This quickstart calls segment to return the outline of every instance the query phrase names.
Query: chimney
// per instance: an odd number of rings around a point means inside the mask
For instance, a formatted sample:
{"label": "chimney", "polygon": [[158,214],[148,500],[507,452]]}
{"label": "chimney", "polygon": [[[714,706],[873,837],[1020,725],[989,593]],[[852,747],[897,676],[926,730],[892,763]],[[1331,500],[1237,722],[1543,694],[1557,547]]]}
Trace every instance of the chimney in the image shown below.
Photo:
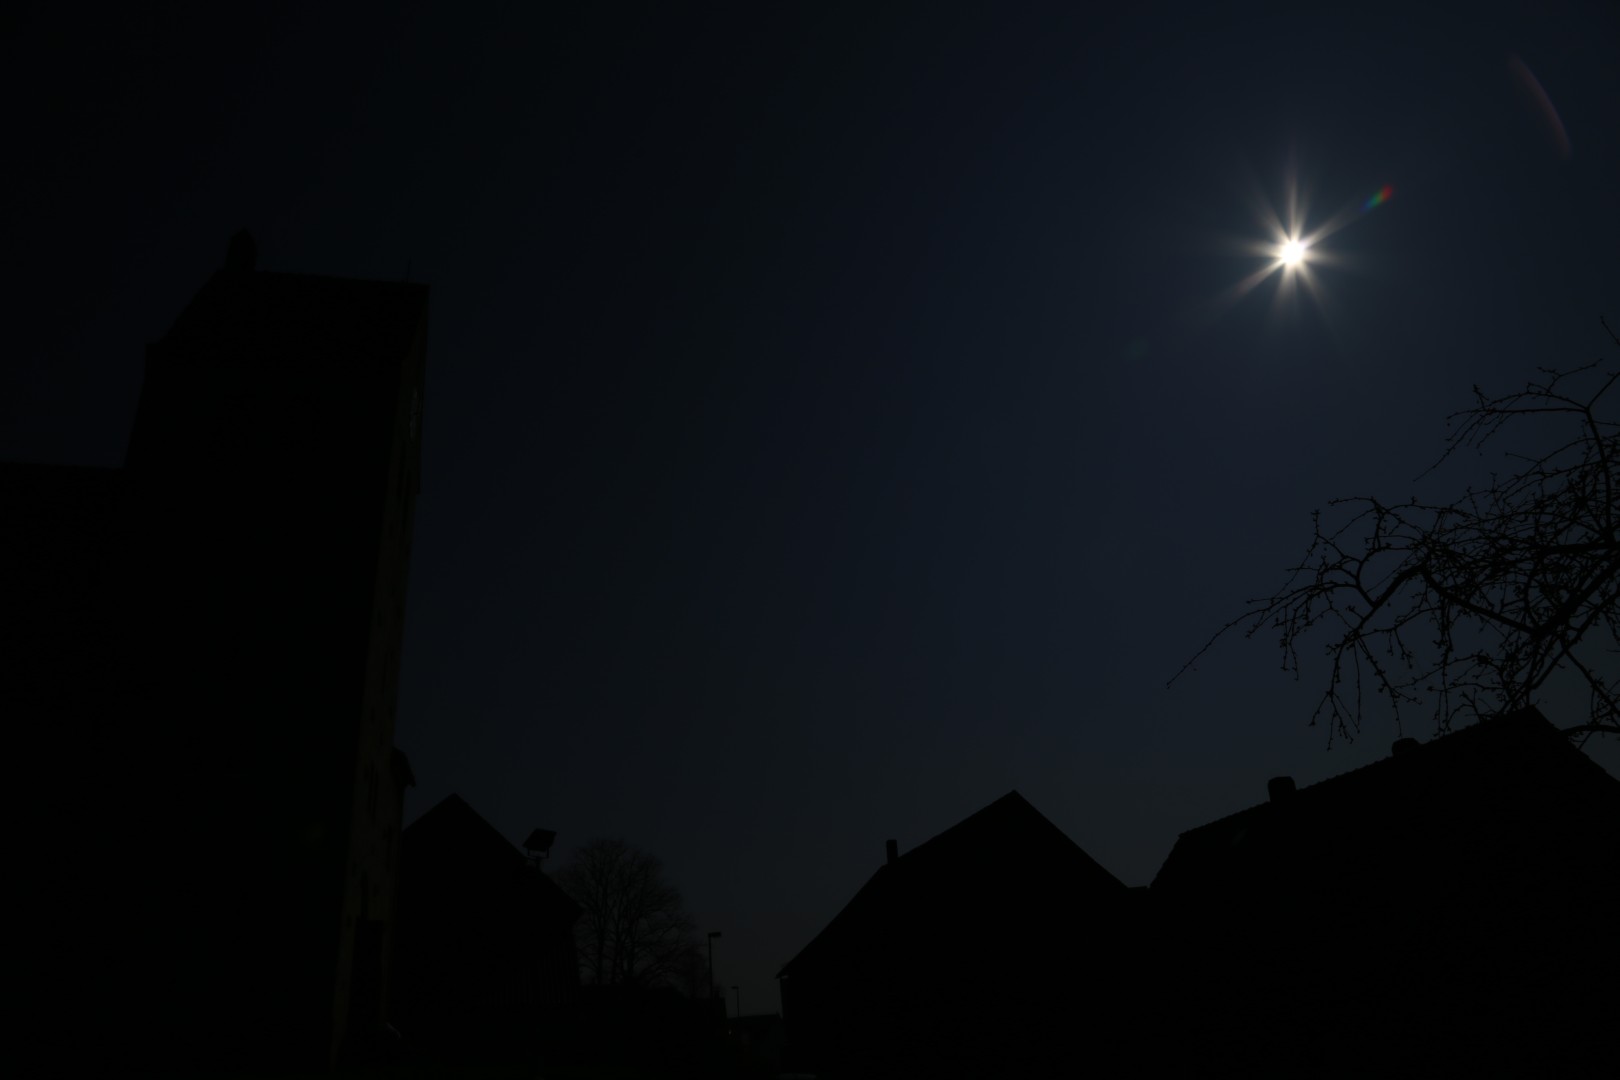
{"label": "chimney", "polygon": [[1268,796],[1271,803],[1278,803],[1284,801],[1294,795],[1296,789],[1294,779],[1290,776],[1273,777],[1268,782]]}
{"label": "chimney", "polygon": [[1392,746],[1392,756],[1399,757],[1409,754],[1421,745],[1416,738],[1405,737],[1395,741]]}
{"label": "chimney", "polygon": [[897,861],[898,855],[897,840],[893,839],[889,839],[885,841],[886,855],[886,862],[891,865]]}

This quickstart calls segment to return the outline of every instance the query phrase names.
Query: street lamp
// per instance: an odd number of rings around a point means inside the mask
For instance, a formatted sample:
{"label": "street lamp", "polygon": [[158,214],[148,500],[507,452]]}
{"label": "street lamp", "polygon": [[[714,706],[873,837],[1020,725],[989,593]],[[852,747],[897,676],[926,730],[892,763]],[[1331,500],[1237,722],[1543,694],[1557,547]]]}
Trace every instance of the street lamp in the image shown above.
{"label": "street lamp", "polygon": [[543,861],[548,858],[556,837],[555,831],[535,828],[524,842],[524,848],[529,858],[531,865],[543,869],[541,865]]}
{"label": "street lamp", "polygon": [[722,936],[720,931],[711,931],[707,933],[708,943],[708,997],[712,999],[714,986],[713,977],[713,940]]}

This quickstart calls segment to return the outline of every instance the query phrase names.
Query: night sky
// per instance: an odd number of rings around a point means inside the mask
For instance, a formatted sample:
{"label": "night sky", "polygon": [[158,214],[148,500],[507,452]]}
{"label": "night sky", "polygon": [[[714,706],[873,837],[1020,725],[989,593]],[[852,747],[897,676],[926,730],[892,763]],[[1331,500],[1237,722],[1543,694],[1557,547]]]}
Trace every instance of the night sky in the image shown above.
{"label": "night sky", "polygon": [[[1309,512],[1335,495],[1452,496],[1503,462],[1466,456],[1417,484],[1473,385],[1509,392],[1543,366],[1617,360],[1598,317],[1620,326],[1620,15],[1612,3],[1511,5],[1188,5],[685,5],[275,5],[256,18],[223,4],[201,17],[4,15],[7,360],[0,371],[0,459],[121,465],[149,343],[162,335],[244,225],[256,234],[262,269],[431,284],[423,465],[396,741],[417,771],[407,822],[454,790],[516,842],[537,825],[558,831],[557,863],[593,835],[620,835],[660,856],[704,930],[717,929],[716,974],[751,1013],[779,1008],[774,975],[877,869],[888,837],[907,850],[1014,788],[1127,885],[1147,884],[1180,832],[1263,800],[1268,776],[1314,782],[1387,754],[1397,730],[1379,716],[1351,746],[1306,723],[1322,684],[1282,675],[1270,637],[1225,640],[1172,689],[1165,682],[1246,599],[1275,589],[1310,538]],[[1275,272],[1242,294],[1293,188],[1305,195],[1307,232],[1343,215],[1307,265],[1316,293]],[[1579,702],[1548,700],[1549,718],[1569,723]]]}

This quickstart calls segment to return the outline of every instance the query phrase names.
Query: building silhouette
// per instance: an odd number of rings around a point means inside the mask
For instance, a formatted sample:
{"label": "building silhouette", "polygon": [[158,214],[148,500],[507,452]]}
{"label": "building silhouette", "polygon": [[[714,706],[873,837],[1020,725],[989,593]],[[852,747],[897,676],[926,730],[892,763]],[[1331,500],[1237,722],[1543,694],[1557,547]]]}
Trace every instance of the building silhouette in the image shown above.
{"label": "building silhouette", "polygon": [[450,1062],[518,1060],[535,1056],[557,1039],[558,1017],[579,998],[579,970],[573,935],[581,907],[544,873],[539,859],[525,856],[457,794],[450,794],[404,830],[391,1015],[407,1042],[425,1055]]}
{"label": "building silhouette", "polygon": [[1168,1068],[1220,1059],[1248,1076],[1613,1075],[1620,1061],[1601,1012],[1620,958],[1612,911],[1620,890],[1620,785],[1534,709],[1487,719],[1427,743],[1402,738],[1385,759],[1298,790],[1287,776],[1270,781],[1267,801],[1182,834],[1152,884],[1158,968],[1166,973],[1160,1002],[1183,1034]]}
{"label": "building silhouette", "polygon": [[1124,888],[1014,792],[903,856],[891,840],[886,864],[780,973],[789,1058],[827,1078],[922,1074],[934,1076],[1060,1076],[1095,1069],[1107,1074],[1299,1077],[1599,1076],[1620,1074],[1608,1005],[1620,957],[1613,907],[1620,894],[1620,785],[1533,709],[1489,719],[1427,743],[1400,739],[1387,759],[1301,789],[1285,776],[1270,781],[1268,801],[1181,834],[1150,888]]}
{"label": "building silhouette", "polygon": [[886,861],[827,926],[779,971],[788,1054],[797,1063],[825,1076],[1024,1076],[1070,1071],[1077,1048],[1101,1055],[1118,1033],[1118,1023],[1077,1023],[1080,999],[1103,992],[1102,1008],[1123,1013],[1134,995],[1120,982],[1127,971],[1137,897],[1014,791],[904,854],[889,840]]}
{"label": "building silhouette", "polygon": [[[418,485],[428,298],[426,286],[261,272],[247,233],[232,238],[226,260],[148,353],[140,401],[122,470],[10,464],[1,470],[11,655],[19,659],[3,691],[38,768],[30,794],[45,823],[34,858],[63,864],[62,851],[93,845],[98,856],[57,876],[63,895],[49,920],[68,944],[53,965],[53,983],[72,1004],[79,1036],[56,1055],[105,1057],[121,1067],[237,1073],[323,1069],[372,1039],[386,1017],[387,962],[403,794],[413,777],[393,738],[412,516]],[[106,895],[111,881],[119,897],[116,921],[87,898]]]}

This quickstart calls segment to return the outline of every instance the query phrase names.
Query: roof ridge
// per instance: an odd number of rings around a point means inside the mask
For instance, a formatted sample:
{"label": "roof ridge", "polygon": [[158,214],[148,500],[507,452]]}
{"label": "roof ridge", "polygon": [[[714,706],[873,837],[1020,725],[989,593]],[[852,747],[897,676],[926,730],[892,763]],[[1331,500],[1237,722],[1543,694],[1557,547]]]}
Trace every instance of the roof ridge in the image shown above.
{"label": "roof ridge", "polygon": [[[1458,745],[1458,740],[1467,743],[1477,742],[1479,731],[1501,732],[1507,729],[1556,736],[1561,744],[1569,746],[1556,727],[1533,705],[1522,709],[1478,718],[1466,726],[1443,732],[1426,741],[1415,740],[1415,753],[1428,755],[1438,748],[1443,752]],[[1295,797],[1305,796],[1309,792],[1317,792],[1309,798],[1317,798],[1324,787],[1354,777],[1365,776],[1377,770],[1386,769],[1398,759],[1393,750],[1390,754],[1351,769],[1318,780],[1297,789]],[[1184,836],[1223,824],[1271,805],[1270,800],[1250,805],[1181,832],[1177,836]],[[1591,761],[1585,754],[1575,751],[1581,757]]]}
{"label": "roof ridge", "polygon": [[903,859],[928,847],[960,830],[965,831],[965,827],[980,820],[996,808],[1005,804],[1009,806],[1022,806],[1043,820],[1047,820],[1017,790],[1013,789],[931,837],[919,843],[898,857]]}
{"label": "roof ridge", "polygon": [[414,829],[423,821],[448,808],[449,812],[461,812],[510,849],[513,855],[520,859],[524,858],[521,850],[496,827],[475,809],[457,792],[453,791],[417,818],[402,832]]}

